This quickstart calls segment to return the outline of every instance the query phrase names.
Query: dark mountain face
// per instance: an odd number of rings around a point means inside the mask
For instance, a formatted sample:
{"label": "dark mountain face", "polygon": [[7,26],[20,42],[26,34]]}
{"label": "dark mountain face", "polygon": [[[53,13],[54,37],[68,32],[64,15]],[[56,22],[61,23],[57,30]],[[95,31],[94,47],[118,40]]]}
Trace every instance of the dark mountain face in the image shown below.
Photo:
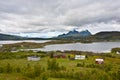
{"label": "dark mountain face", "polygon": [[83,31],[82,31],[79,33],[83,36],[88,36],[93,35],[87,30]]}
{"label": "dark mountain face", "polygon": [[71,31],[70,31],[66,34],[70,35],[73,34],[79,34],[79,32],[75,30]]}
{"label": "dark mountain face", "polygon": [[73,37],[83,37],[90,36],[92,34],[87,30],[79,32],[75,30],[72,31],[70,31],[66,34],[59,35],[58,38]]}

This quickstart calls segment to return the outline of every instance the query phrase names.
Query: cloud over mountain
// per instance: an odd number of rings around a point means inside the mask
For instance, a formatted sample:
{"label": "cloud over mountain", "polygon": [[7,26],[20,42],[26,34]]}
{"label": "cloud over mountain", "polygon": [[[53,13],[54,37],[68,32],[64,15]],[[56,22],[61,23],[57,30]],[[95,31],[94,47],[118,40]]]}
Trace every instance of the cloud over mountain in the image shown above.
{"label": "cloud over mountain", "polygon": [[108,0],[110,1],[104,0],[0,0],[0,32],[7,33],[13,33],[32,32],[40,32],[44,33],[49,32],[66,32],[75,28],[78,28],[78,30],[87,29],[94,33],[104,30],[120,30],[120,0]]}

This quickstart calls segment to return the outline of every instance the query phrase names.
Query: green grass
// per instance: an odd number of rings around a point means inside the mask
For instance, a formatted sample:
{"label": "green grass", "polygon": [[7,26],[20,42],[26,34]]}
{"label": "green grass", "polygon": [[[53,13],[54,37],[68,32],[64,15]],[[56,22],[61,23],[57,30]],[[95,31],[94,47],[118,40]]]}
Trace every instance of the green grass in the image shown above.
{"label": "green grass", "polygon": [[[70,80],[70,79],[58,78],[50,78],[47,80]],[[72,79],[71,78],[71,80],[72,80]]]}
{"label": "green grass", "polygon": [[31,79],[26,77],[19,74],[0,74],[0,80],[33,80]]}
{"label": "green grass", "polygon": [[[30,71],[33,70],[34,66],[36,65],[40,65],[40,67],[45,69],[45,73],[43,72],[42,71],[41,75],[46,76],[45,74],[49,73],[47,74],[50,75],[55,73],[53,72],[49,72],[51,71],[47,70],[47,66],[49,66],[47,64],[48,60],[56,60],[59,65],[60,66],[64,66],[66,69],[62,71],[62,70],[55,74],[59,74],[57,73],[61,72],[66,75],[72,73],[73,73],[75,77],[75,73],[78,72],[82,72],[83,77],[85,75],[91,75],[92,72],[93,74],[91,78],[91,80],[92,80],[92,77],[97,76],[99,76],[96,79],[100,76],[98,75],[102,76],[102,75],[110,77],[110,73],[114,73],[116,75],[115,73],[118,71],[120,71],[120,55],[116,55],[116,54],[113,55],[117,57],[107,57],[106,55],[100,56],[102,55],[95,55],[89,56],[84,60],[70,60],[67,58],[63,59],[61,58],[57,59],[53,59],[49,58],[49,56],[44,57],[39,61],[28,61],[26,56],[26,59],[25,57],[21,58],[18,59],[14,57],[9,59],[1,59],[0,62],[0,67],[7,67],[5,66],[9,63],[12,68],[13,68],[11,73],[4,72],[0,73],[0,80],[36,80],[42,77],[40,76],[35,78],[31,78],[25,75],[24,74],[24,68],[26,68],[28,65],[29,64],[31,68],[30,68],[25,70],[28,70],[28,74],[29,73],[29,69],[30,69]],[[101,58],[104,57],[105,59],[105,60],[104,64],[96,64],[95,61],[96,58]],[[71,80],[66,78],[62,77],[64,78],[50,76],[48,79],[49,80]],[[19,54],[23,56],[24,55],[28,55],[28,56],[32,54],[35,54],[33,53],[16,53],[17,55]],[[22,71],[21,73],[15,72],[15,70],[18,66]],[[79,64],[83,64],[84,62],[84,66],[81,66],[77,67],[78,62]],[[72,78],[70,79],[72,80]],[[73,80],[75,80],[74,78]],[[94,78],[93,80],[95,80]],[[104,78],[103,80],[105,80]]]}

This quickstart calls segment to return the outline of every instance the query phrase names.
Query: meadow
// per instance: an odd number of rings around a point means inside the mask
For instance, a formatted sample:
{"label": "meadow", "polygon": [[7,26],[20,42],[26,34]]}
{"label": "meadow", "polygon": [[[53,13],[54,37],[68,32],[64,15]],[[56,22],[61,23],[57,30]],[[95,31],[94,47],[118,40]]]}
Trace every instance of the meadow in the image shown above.
{"label": "meadow", "polygon": [[[85,55],[87,56],[85,60],[70,60],[68,57],[64,58],[58,58],[50,57],[54,54],[57,54],[66,53],[66,55],[70,55],[68,54],[73,53],[72,51],[64,52],[47,52],[49,53],[41,52],[36,53],[34,52],[31,51],[27,52],[23,52],[9,53],[11,52],[0,53],[0,80],[120,80],[120,55],[113,53],[109,53],[99,54],[91,53],[83,52],[85,53],[80,52],[80,54]],[[29,56],[40,56],[41,58],[41,60],[37,61],[28,61],[27,58]],[[102,58],[104,59],[104,63],[102,64],[96,64],[95,61],[96,58]],[[74,51],[75,54],[79,54],[79,52],[76,52]]]}

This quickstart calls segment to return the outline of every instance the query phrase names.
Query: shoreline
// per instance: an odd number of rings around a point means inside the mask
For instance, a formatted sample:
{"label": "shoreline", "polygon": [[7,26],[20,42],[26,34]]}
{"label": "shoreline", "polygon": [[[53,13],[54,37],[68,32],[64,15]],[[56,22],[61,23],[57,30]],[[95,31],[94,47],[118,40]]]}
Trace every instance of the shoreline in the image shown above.
{"label": "shoreline", "polygon": [[[58,44],[58,45],[63,44],[72,44],[76,43],[87,44],[91,44],[91,43],[87,43],[75,42],[71,42],[58,40],[55,40],[51,41],[42,43],[30,42],[23,42],[11,44],[3,44],[3,45],[0,49],[1,52],[5,52],[3,51],[7,52],[12,51],[23,50],[28,49],[32,50],[33,48],[33,50],[39,48],[44,48],[46,46]],[[99,52],[95,51],[97,52],[92,51],[95,53],[108,53],[103,51],[104,52]],[[83,50],[73,50],[76,51],[85,51]],[[91,51],[87,51],[86,49],[86,52],[93,52]],[[58,50],[52,50],[55,51],[60,51]],[[34,50],[37,51],[41,51],[39,50]],[[69,51],[73,51],[71,50],[73,49],[69,50]],[[97,43],[95,42],[94,42],[93,43]],[[50,51],[49,49],[48,51]],[[98,41],[98,43],[99,43],[99,42]],[[103,43],[104,43],[104,42],[103,41]],[[115,48],[115,47],[114,46],[114,48]],[[61,51],[62,51],[62,50],[61,49]],[[64,51],[65,51],[65,50],[64,49]]]}

